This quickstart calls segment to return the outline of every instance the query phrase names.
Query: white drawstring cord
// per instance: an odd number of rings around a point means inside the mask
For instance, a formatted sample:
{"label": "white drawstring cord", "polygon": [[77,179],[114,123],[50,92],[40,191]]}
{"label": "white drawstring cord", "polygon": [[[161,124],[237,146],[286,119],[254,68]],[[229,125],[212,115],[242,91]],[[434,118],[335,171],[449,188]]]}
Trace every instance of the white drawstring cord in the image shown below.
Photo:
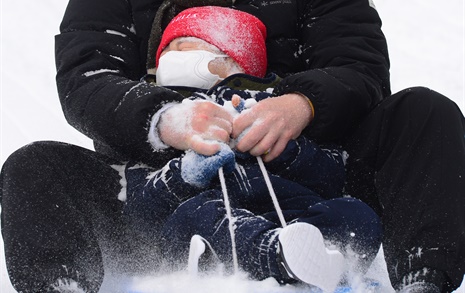
{"label": "white drawstring cord", "polygon": [[223,194],[225,207],[229,224],[230,237],[231,237],[232,252],[234,271],[235,274],[237,274],[239,269],[238,262],[236,247],[235,236],[234,226],[231,209],[230,203],[224,176],[223,167],[220,167],[218,171]]}
{"label": "white drawstring cord", "polygon": [[262,159],[260,156],[256,156],[257,160],[260,167],[260,169],[264,177],[268,190],[273,202],[276,211],[279,219],[283,228],[287,226],[287,224],[284,217],[275,193],[266,169]]}
{"label": "white drawstring cord", "polygon": [[[220,181],[223,195],[226,212],[229,224],[229,229],[231,241],[232,249],[233,264],[234,268],[234,273],[237,274],[239,269],[238,262],[236,246],[234,225],[230,203],[224,176],[223,167],[220,167],[218,171]],[[268,190],[273,202],[276,211],[281,224],[284,229],[287,225],[275,193],[267,171],[262,159],[260,156],[256,157],[261,171],[264,177]]]}

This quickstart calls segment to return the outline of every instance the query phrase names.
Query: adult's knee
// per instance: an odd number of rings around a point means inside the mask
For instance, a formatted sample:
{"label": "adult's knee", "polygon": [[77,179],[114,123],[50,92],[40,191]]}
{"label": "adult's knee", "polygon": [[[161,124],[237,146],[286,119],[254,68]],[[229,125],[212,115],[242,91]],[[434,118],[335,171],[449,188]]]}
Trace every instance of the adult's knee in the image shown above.
{"label": "adult's knee", "polygon": [[456,113],[461,113],[456,103],[447,97],[431,89],[424,87],[412,87],[404,90],[393,96],[400,96],[402,101],[400,104],[402,108],[407,108],[409,112],[415,115],[420,115],[443,114],[450,115]]}
{"label": "adult's knee", "polygon": [[32,167],[40,158],[45,157],[49,157],[56,152],[57,148],[64,144],[50,141],[38,141],[26,145],[20,148],[11,154],[7,159],[4,164],[2,168],[2,173],[10,174],[10,172],[13,172],[19,169],[24,170]]}
{"label": "adult's knee", "polygon": [[36,181],[38,182],[44,179],[52,179],[51,174],[47,174],[47,164],[55,164],[58,162],[53,162],[52,155],[57,153],[57,150],[62,143],[47,141],[38,141],[24,146],[12,153],[7,159],[2,167],[1,175],[0,188],[1,195],[5,195],[9,189],[20,187],[21,182],[30,181]]}
{"label": "adult's knee", "polygon": [[47,143],[43,142],[36,142],[22,147],[11,154],[4,163],[0,174],[1,178],[0,183],[0,199],[1,201],[5,194],[8,194],[8,190],[17,185],[20,180],[24,179],[29,176],[32,170],[40,170],[40,164],[36,164],[38,155],[43,152],[43,145]]}
{"label": "adult's knee", "polygon": [[21,210],[18,206],[25,205],[29,208],[42,206],[55,200],[66,201],[67,196],[74,202],[80,202],[85,203],[84,197],[89,201],[93,199],[98,200],[100,194],[111,192],[117,194],[121,188],[119,182],[120,178],[117,171],[113,169],[107,162],[93,152],[70,144],[50,141],[42,141],[29,144],[19,149],[9,156],[2,169],[0,186],[1,194],[1,202],[3,213],[12,210]]}

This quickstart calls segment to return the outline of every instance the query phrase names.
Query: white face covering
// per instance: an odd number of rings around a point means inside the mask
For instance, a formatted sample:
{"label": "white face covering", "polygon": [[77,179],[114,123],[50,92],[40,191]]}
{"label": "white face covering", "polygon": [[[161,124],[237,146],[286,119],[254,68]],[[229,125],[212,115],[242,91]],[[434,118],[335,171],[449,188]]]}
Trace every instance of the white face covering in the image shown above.
{"label": "white face covering", "polygon": [[170,51],[166,53],[160,58],[156,73],[157,84],[163,86],[187,86],[205,89],[209,89],[218,82],[221,78],[217,75],[211,73],[208,68],[208,63],[218,57],[229,57],[226,55],[219,55],[208,51],[200,50],[193,50],[189,51]]}

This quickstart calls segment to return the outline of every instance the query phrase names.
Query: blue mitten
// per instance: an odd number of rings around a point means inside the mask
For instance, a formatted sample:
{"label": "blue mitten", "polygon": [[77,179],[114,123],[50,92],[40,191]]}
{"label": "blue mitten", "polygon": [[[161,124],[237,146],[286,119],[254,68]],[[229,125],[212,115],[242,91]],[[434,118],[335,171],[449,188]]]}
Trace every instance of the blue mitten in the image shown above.
{"label": "blue mitten", "polygon": [[221,148],[219,152],[211,156],[205,156],[197,153],[189,149],[181,161],[181,175],[184,181],[192,185],[203,188],[208,186],[213,177],[217,175],[220,168],[223,167],[225,173],[231,173],[235,168],[235,155],[231,148],[225,144],[221,144]]}

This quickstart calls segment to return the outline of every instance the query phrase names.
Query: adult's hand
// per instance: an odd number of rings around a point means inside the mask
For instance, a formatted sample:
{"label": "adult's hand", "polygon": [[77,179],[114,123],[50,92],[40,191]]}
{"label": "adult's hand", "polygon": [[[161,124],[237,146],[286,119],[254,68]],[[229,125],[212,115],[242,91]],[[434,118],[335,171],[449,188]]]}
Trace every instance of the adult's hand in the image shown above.
{"label": "adult's hand", "polygon": [[186,100],[182,103],[174,106],[167,110],[161,115],[158,127],[160,138],[164,143],[174,148],[181,150],[185,150],[190,149],[200,154],[208,156],[215,154],[220,150],[220,142],[228,143],[232,132],[232,124],[233,118],[231,114],[221,106],[210,101],[198,100],[194,101]]}
{"label": "adult's hand", "polygon": [[236,147],[240,152],[248,152],[252,155],[257,156],[263,155],[263,160],[266,162],[270,161],[279,156],[286,146],[289,140],[297,138],[305,127],[309,124],[313,117],[312,108],[306,97],[293,93],[262,100],[249,109],[245,110],[238,116],[234,119],[232,136],[236,138],[240,137]]}

